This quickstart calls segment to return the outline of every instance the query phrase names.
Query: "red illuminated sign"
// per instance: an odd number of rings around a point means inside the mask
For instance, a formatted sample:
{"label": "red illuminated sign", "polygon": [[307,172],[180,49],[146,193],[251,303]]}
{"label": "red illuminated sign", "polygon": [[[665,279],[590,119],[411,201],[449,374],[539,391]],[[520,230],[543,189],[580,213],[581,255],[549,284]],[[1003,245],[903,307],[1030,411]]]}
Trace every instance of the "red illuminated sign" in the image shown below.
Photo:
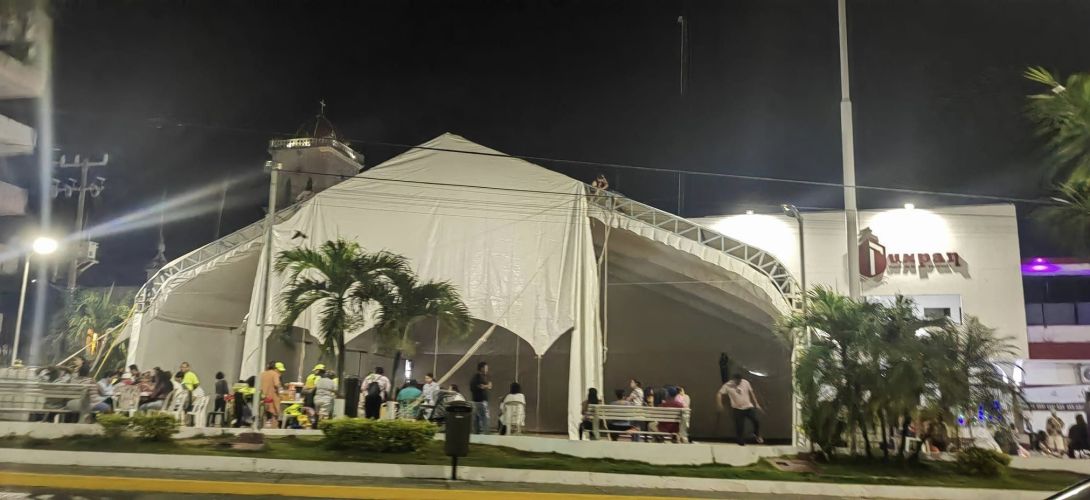
{"label": "red illuminated sign", "polygon": [[860,233],[859,256],[860,275],[869,278],[877,278],[889,271],[904,274],[915,273],[921,268],[925,270],[958,267],[962,266],[960,255],[956,252],[908,253],[887,253],[885,246],[880,243],[878,237],[867,228]]}

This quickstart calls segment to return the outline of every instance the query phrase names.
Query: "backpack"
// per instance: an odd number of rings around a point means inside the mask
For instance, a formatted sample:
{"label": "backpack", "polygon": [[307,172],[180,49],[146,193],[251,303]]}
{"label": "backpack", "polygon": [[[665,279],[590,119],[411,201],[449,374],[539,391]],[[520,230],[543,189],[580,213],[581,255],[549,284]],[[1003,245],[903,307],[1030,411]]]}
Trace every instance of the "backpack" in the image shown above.
{"label": "backpack", "polygon": [[366,397],[380,397],[381,393],[381,388],[377,381],[373,381],[369,383],[366,389]]}

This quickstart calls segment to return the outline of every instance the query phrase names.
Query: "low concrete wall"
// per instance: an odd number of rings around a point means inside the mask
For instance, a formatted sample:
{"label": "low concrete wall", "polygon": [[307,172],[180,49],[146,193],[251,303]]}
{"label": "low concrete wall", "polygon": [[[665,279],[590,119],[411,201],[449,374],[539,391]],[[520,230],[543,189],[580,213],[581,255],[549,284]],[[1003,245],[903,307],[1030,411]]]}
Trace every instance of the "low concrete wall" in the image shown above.
{"label": "low concrete wall", "polygon": [[[861,485],[807,482],[786,482],[693,478],[562,471],[525,470],[473,467],[459,467],[459,477],[468,481],[551,484],[579,486],[651,488],[710,492],[905,499],[937,499],[972,500],[1000,495],[1004,499],[1035,500],[1047,497],[1047,492],[961,488],[934,488],[910,486]],[[178,463],[185,462],[187,470],[234,472],[260,472],[305,475],[444,479],[449,477],[449,466],[306,461],[207,456],[192,461],[193,456],[156,454],[69,452],[37,450],[0,449],[0,463],[94,467],[136,467],[148,469],[175,469]]]}
{"label": "low concrete wall", "polygon": [[641,443],[602,440],[590,441],[578,441],[530,436],[471,435],[471,442],[474,443],[508,447],[524,451],[547,453],[556,453],[584,458],[631,460],[657,465],[688,465],[721,464],[735,466],[751,465],[763,458],[782,456],[797,453],[797,448],[790,446],[741,446],[730,444],[717,444],[697,443],[693,444]]}

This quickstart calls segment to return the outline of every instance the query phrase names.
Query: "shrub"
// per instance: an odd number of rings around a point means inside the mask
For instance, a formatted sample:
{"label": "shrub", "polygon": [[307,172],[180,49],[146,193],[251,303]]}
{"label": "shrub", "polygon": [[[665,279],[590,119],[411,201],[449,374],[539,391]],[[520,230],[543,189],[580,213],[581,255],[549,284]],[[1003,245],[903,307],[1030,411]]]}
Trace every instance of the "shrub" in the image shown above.
{"label": "shrub", "polygon": [[1003,474],[1012,459],[1007,455],[998,451],[974,447],[971,447],[958,452],[956,456],[957,466],[960,472],[967,475],[995,477]]}
{"label": "shrub", "polygon": [[180,428],[179,422],[171,415],[164,413],[149,413],[147,414],[139,414],[132,418],[132,424],[139,436],[145,440],[156,441],[168,441]]}
{"label": "shrub", "polygon": [[423,421],[393,420],[374,420],[342,417],[334,419],[321,421],[319,427],[325,436],[324,441],[327,446],[336,449],[352,449],[390,453],[398,453],[411,452],[421,448],[434,438],[438,428],[433,424]]}
{"label": "shrub", "polygon": [[123,414],[114,413],[110,414],[100,414],[96,417],[96,421],[103,429],[104,435],[110,438],[119,438],[130,426],[131,422],[129,417]]}

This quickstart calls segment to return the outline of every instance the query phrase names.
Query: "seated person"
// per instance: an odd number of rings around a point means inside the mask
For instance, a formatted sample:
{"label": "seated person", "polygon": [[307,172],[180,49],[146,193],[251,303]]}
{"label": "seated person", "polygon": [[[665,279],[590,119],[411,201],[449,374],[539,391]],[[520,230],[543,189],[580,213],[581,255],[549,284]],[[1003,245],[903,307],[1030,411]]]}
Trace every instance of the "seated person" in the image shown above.
{"label": "seated person", "polygon": [[512,415],[504,410],[508,403],[521,403],[524,410],[526,405],[525,394],[521,393],[521,387],[519,383],[513,382],[510,386],[509,394],[504,397],[500,404],[500,410],[499,419],[501,427],[500,434],[507,434],[509,429],[514,425],[520,429],[525,426],[525,410],[519,415]]}
{"label": "seated person", "polygon": [[[638,430],[634,424],[630,421],[614,420],[606,421],[607,428],[611,431],[615,431],[629,433],[633,433]],[[615,400],[609,403],[610,405],[627,406],[633,405],[632,401],[625,398],[625,391],[622,389],[615,389]],[[611,440],[617,440],[618,433],[610,433]]]}
{"label": "seated person", "polygon": [[[90,375],[90,365],[85,363],[78,366],[76,378],[70,383],[88,385],[89,391],[90,412],[95,413],[109,412],[111,408],[105,401],[107,396],[103,392],[102,388]],[[66,404],[66,409],[73,412],[78,412],[81,408],[81,399],[71,399]]]}
{"label": "seated person", "polygon": [[414,419],[418,415],[422,401],[416,402],[422,395],[422,391],[415,380],[408,380],[397,393],[396,398],[398,405],[398,417],[403,418]]}
{"label": "seated person", "polygon": [[139,406],[139,411],[163,410],[166,400],[174,390],[173,386],[169,378],[169,374],[159,369],[154,376],[154,384],[150,392],[146,398],[141,398],[144,403]]}
{"label": "seated person", "polygon": [[[681,408],[685,407],[684,403],[678,398],[679,392],[677,387],[669,386],[665,390],[666,394],[666,398],[660,403],[659,407]],[[658,422],[658,432],[678,433],[680,424],[677,422]],[[677,440],[677,435],[673,439]]]}

